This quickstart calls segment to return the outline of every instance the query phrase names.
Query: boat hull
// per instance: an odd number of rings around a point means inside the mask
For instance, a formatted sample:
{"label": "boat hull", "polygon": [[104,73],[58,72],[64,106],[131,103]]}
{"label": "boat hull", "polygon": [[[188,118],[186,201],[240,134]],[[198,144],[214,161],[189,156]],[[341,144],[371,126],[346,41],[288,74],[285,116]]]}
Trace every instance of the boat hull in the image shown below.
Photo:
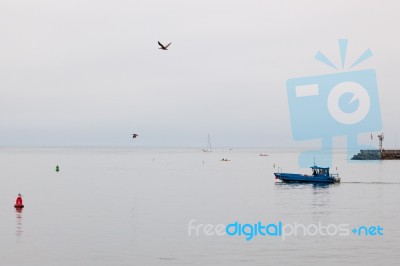
{"label": "boat hull", "polygon": [[287,173],[274,173],[276,179],[278,179],[284,182],[293,182],[314,183],[335,183],[340,182],[340,179],[335,178],[330,176],[320,175],[314,175],[316,176],[308,175],[295,174]]}

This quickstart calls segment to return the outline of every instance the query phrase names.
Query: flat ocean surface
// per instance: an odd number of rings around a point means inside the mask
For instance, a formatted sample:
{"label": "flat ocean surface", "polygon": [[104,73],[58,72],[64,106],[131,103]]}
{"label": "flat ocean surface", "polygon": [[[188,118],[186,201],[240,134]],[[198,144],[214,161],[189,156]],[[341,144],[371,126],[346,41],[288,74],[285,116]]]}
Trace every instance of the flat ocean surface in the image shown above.
{"label": "flat ocean surface", "polygon": [[[280,167],[285,172],[311,173],[309,169],[300,169],[297,165],[298,151],[285,149],[222,149],[207,153],[194,149],[118,148],[0,148],[0,265],[42,266],[77,265],[87,266],[134,265],[400,265],[400,161],[383,161],[376,163],[347,163],[343,151],[335,151],[332,172],[338,172],[343,180],[340,184],[323,186],[276,183],[273,173]],[[258,235],[247,241],[245,236],[217,235],[213,229],[218,224],[246,223],[253,224],[260,221],[264,224],[316,224],[329,225],[331,235],[290,235],[283,240],[281,236]],[[350,230],[364,226],[379,226],[383,228],[383,235],[334,234],[337,227],[343,224]],[[17,193],[22,193],[25,207],[20,213],[13,208]],[[55,171],[56,164],[60,166],[60,173]],[[270,156],[258,156],[265,152]],[[223,163],[222,158],[231,160]]]}

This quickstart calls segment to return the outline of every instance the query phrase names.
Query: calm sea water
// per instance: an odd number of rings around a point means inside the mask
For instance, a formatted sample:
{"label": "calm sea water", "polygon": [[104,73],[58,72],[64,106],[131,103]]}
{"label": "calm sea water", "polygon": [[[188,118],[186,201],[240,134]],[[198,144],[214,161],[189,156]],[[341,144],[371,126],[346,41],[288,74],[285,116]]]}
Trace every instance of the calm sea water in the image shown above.
{"label": "calm sea water", "polygon": [[[348,163],[340,150],[335,152],[333,170],[339,172],[343,183],[323,186],[276,183],[273,174],[279,166],[286,172],[309,173],[309,169],[298,169],[297,164],[297,151],[278,149],[251,149],[215,150],[208,154],[195,149],[86,148],[1,148],[0,153],[0,175],[1,179],[0,198],[0,265],[85,265],[279,265],[398,265],[400,258],[400,161],[384,161],[377,163]],[[349,229],[359,226],[382,226],[384,235],[372,236],[351,234],[344,236],[301,235],[288,237],[284,240],[278,236],[256,236],[247,242],[245,236],[207,235],[200,227],[198,235],[194,229],[189,233],[189,224],[192,220],[192,226],[207,224],[212,227],[221,224],[227,225],[236,221],[241,224],[262,222],[266,224],[319,224],[336,226],[347,224]],[[16,212],[13,206],[16,196],[19,192],[23,194],[25,206],[22,212]],[[221,162],[221,158],[229,158],[229,162]],[[55,172],[56,165],[60,165],[60,172]],[[269,153],[265,158],[260,153]]]}

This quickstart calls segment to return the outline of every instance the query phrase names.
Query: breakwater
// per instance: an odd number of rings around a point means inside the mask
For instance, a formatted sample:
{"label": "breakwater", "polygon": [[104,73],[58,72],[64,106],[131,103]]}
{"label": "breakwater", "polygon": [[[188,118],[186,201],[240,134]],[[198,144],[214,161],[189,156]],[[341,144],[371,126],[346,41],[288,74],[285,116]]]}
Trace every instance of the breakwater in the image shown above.
{"label": "breakwater", "polygon": [[400,150],[387,150],[383,149],[382,151],[378,150],[360,150],[360,152],[352,157],[352,160],[400,160]]}

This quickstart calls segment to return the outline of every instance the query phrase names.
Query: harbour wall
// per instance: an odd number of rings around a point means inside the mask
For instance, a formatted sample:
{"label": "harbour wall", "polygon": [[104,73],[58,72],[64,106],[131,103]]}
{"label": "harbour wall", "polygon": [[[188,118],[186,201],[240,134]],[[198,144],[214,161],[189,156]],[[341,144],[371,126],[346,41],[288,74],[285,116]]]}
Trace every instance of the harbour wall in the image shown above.
{"label": "harbour wall", "polygon": [[378,150],[362,150],[357,154],[353,156],[352,160],[400,160],[400,150],[393,149],[391,150],[387,150],[383,149],[382,151]]}

